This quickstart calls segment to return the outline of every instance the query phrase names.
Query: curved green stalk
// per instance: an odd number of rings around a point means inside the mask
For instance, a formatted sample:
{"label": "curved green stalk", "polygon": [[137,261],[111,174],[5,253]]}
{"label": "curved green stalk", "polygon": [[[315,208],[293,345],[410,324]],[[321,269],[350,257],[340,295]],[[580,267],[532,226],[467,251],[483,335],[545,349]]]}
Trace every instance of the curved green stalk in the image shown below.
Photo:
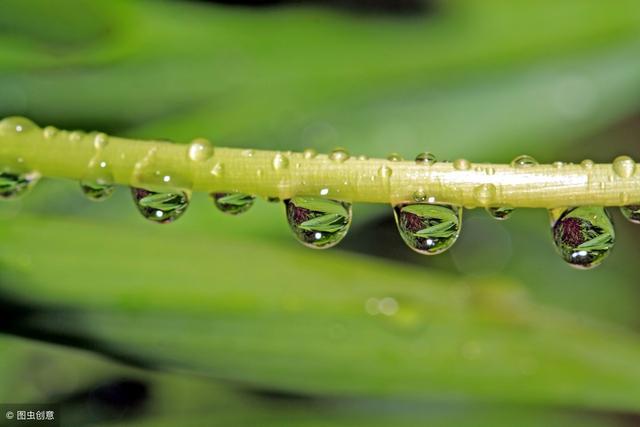
{"label": "curved green stalk", "polygon": [[109,177],[112,183],[158,189],[180,189],[211,192],[240,192],[265,197],[290,198],[297,195],[315,195],[354,202],[397,203],[420,201],[448,203],[470,207],[485,206],[540,207],[548,208],[587,205],[610,206],[628,205],[640,202],[640,178],[633,160],[625,156],[618,157],[610,164],[595,164],[587,160],[578,165],[558,162],[550,165],[540,165],[523,162],[512,164],[476,164],[460,158],[452,162],[433,162],[427,155],[413,161],[351,157],[341,149],[326,155],[309,150],[299,153],[213,147],[206,140],[198,139],[189,144],[178,144],[165,141],[145,141],[113,137],[100,133],[68,132],[49,127],[41,129],[27,119],[13,117],[0,121],[0,162],[5,168],[39,172],[43,176],[85,180],[96,174]]}

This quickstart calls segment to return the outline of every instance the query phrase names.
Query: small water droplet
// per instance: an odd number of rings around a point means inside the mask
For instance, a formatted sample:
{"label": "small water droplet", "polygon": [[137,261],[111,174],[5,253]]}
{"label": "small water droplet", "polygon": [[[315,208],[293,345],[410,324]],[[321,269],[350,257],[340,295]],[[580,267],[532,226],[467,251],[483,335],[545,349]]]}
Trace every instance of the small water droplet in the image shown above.
{"label": "small water droplet", "polygon": [[151,221],[164,224],[172,222],[179,218],[183,214],[187,208],[189,203],[189,197],[186,193],[181,191],[169,192],[158,192],[150,191],[145,189],[132,187],[131,190],[136,207],[143,216]]}
{"label": "small water droplet", "polygon": [[242,193],[211,193],[214,203],[221,212],[232,215],[237,215],[245,212],[253,206],[255,200],[255,196]]}
{"label": "small water droplet", "polygon": [[212,157],[214,153],[214,149],[210,142],[206,139],[202,138],[197,138],[192,141],[189,146],[187,152],[189,159],[195,162],[199,162],[204,161]]}
{"label": "small water droplet", "polygon": [[358,157],[357,155],[357,160],[364,161],[368,160],[369,158],[368,156],[364,155],[359,155]]}
{"label": "small water droplet", "polygon": [[628,156],[620,156],[615,158],[613,162],[613,170],[619,177],[624,178],[629,178],[634,174],[636,165],[634,160]]}
{"label": "small water droplet", "polygon": [[335,149],[331,151],[329,155],[329,159],[333,160],[333,161],[341,163],[347,160],[350,156],[347,150],[343,148],[335,148]]}
{"label": "small water droplet", "polygon": [[585,159],[580,163],[583,168],[586,169],[592,169],[594,165],[594,163],[593,161],[589,159]]}
{"label": "small water droplet", "polygon": [[387,156],[387,160],[395,162],[397,161],[401,161],[403,160],[402,156],[397,153],[391,153]]}
{"label": "small water droplet", "polygon": [[316,150],[311,148],[308,148],[303,151],[303,157],[306,159],[312,159],[316,157],[317,156],[317,152]]}
{"label": "small water droplet", "polygon": [[94,136],[94,142],[93,140],[94,147],[96,150],[100,150],[105,148],[108,144],[109,140],[107,134],[100,132]]}
{"label": "small water droplet", "polygon": [[336,245],[344,238],[349,228],[352,216],[350,203],[317,197],[296,197],[284,201],[289,225],[297,239],[306,246],[314,248],[325,249]]}
{"label": "small water droplet", "polygon": [[487,207],[486,209],[490,216],[497,220],[505,220],[509,218],[514,210],[514,208],[506,207]]}
{"label": "small water droplet", "polygon": [[631,222],[636,224],[640,224],[640,205],[628,205],[620,207],[621,212],[625,218]]}
{"label": "small water droplet", "polygon": [[417,189],[413,194],[413,200],[417,202],[422,202],[426,200],[427,198],[425,191],[422,189]]}
{"label": "small water droplet", "polygon": [[46,139],[51,139],[55,137],[58,133],[59,131],[56,127],[52,126],[46,126],[43,130],[43,137]]}
{"label": "small water droplet", "polygon": [[431,255],[442,253],[451,247],[457,239],[460,231],[462,218],[462,209],[457,206],[422,203],[401,204],[394,207],[394,215],[398,229],[403,240],[411,249],[422,254]]}
{"label": "small water droplet", "polygon": [[250,149],[246,149],[241,151],[241,155],[244,157],[253,157],[254,153],[254,150]]}
{"label": "small water droplet", "polygon": [[25,133],[38,128],[38,126],[32,121],[24,117],[15,116],[13,117],[8,117],[0,121],[0,133]]}
{"label": "small water droplet", "polygon": [[211,175],[216,177],[219,178],[223,176],[224,174],[224,164],[220,162],[217,162],[212,168],[210,172]]}
{"label": "small water droplet", "polygon": [[532,157],[528,155],[521,155],[517,157],[511,162],[511,166],[515,168],[525,168],[534,166],[538,165],[538,162]]}
{"label": "small water droplet", "polygon": [[423,152],[418,154],[415,158],[415,162],[419,164],[431,165],[435,163],[436,163],[437,159],[436,159],[435,155],[429,152]]}
{"label": "small water droplet", "polygon": [[277,171],[287,169],[289,166],[289,161],[288,157],[287,157],[281,153],[277,153],[274,157],[272,163],[273,169]]}
{"label": "small water droplet", "polygon": [[553,220],[552,233],[555,246],[562,258],[573,267],[584,269],[592,268],[598,265],[608,256],[615,242],[615,230],[610,217],[603,207],[584,206],[550,211]]}
{"label": "small water droplet", "polygon": [[383,178],[387,178],[391,177],[393,171],[392,171],[391,167],[387,166],[388,165],[384,165],[380,167],[378,171],[378,175]]}
{"label": "small water droplet", "polygon": [[474,187],[474,194],[477,201],[479,205],[484,206],[490,205],[494,200],[496,196],[496,187],[492,184],[482,184]]}
{"label": "small water droplet", "polygon": [[453,161],[453,165],[454,169],[459,170],[468,170],[471,168],[471,164],[468,160],[461,158],[460,158]]}
{"label": "small water droplet", "polygon": [[562,168],[564,165],[565,164],[561,161],[556,161],[552,163],[552,166],[558,169]]}
{"label": "small water droplet", "polygon": [[5,171],[0,173],[0,199],[10,200],[11,199],[15,199],[24,195],[36,184],[40,177],[40,174],[36,172],[20,173]]}
{"label": "small water droplet", "polygon": [[84,133],[81,131],[73,131],[69,133],[69,140],[73,142],[79,142],[84,137]]}

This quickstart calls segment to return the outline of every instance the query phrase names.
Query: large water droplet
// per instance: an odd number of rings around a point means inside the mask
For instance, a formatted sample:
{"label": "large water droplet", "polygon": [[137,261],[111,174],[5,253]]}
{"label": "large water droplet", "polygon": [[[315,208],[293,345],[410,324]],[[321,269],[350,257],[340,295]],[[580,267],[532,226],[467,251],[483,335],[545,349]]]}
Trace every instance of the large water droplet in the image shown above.
{"label": "large water droplet", "polygon": [[616,174],[620,177],[624,178],[628,178],[632,176],[635,171],[636,165],[634,160],[628,156],[620,156],[615,158],[613,162],[613,169]]}
{"label": "large water droplet", "polygon": [[621,212],[626,219],[633,223],[640,224],[640,205],[629,205],[620,207]]}
{"label": "large water droplet", "polygon": [[514,210],[514,208],[508,207],[488,207],[486,209],[490,216],[497,220],[504,220],[508,219]]}
{"label": "large water droplet", "polygon": [[592,268],[600,264],[610,252],[615,242],[615,230],[610,217],[603,207],[584,206],[550,211],[554,222],[552,226],[553,239],[557,250],[564,260],[572,266],[585,269]]}
{"label": "large water droplet", "polygon": [[38,128],[36,124],[30,120],[24,117],[15,116],[13,117],[8,117],[0,121],[0,133],[25,133]]}
{"label": "large water droplet", "polygon": [[431,165],[435,163],[437,159],[436,158],[432,153],[428,152],[423,152],[418,154],[415,158],[415,162],[419,164],[422,164]]}
{"label": "large water droplet", "polygon": [[163,223],[170,223],[177,219],[184,213],[188,206],[189,202],[189,197],[186,193],[181,191],[169,192],[158,192],[150,191],[145,189],[132,187],[131,190],[134,201],[140,213],[146,218],[154,222]]}
{"label": "large water droplet", "polygon": [[538,162],[532,157],[528,155],[521,155],[517,157],[511,162],[511,166],[517,168],[523,168],[530,167],[538,165]]}
{"label": "large water droplet", "polygon": [[394,207],[394,215],[401,237],[410,248],[422,254],[431,255],[442,253],[451,247],[457,239],[461,228],[462,209],[457,206],[421,203],[403,204]]}
{"label": "large water droplet", "polygon": [[325,249],[336,245],[343,239],[347,232],[351,222],[351,203],[316,197],[295,197],[284,201],[289,225],[297,239],[307,247]]}
{"label": "large water droplet", "polygon": [[245,212],[254,204],[255,198],[254,196],[242,193],[212,193],[211,196],[217,208],[224,213],[235,215]]}
{"label": "large water droplet", "polygon": [[14,199],[22,196],[28,192],[37,182],[41,176],[37,172],[17,173],[5,171],[6,172],[0,172],[0,199]]}

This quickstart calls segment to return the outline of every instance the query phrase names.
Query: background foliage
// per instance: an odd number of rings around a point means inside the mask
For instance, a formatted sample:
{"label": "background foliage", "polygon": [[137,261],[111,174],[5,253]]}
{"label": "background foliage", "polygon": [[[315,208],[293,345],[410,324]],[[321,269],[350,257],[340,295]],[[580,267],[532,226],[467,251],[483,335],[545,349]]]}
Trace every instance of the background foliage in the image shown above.
{"label": "background foliage", "polygon": [[[636,259],[639,233],[614,212],[619,237],[616,249],[603,266],[591,272],[573,271],[554,253],[545,211],[518,210],[507,223],[496,223],[481,211],[466,211],[461,239],[448,253],[431,259],[409,252],[397,234],[389,206],[355,205],[353,230],[339,247],[324,253],[302,248],[289,234],[282,206],[260,202],[240,218],[222,216],[204,195],[197,195],[182,220],[165,227],[143,221],[123,188],[108,202],[94,205],[82,198],[77,183],[44,180],[25,200],[0,205],[0,402],[59,402],[68,425],[414,425],[636,425],[640,417],[640,348]],[[393,150],[408,158],[428,149],[444,160],[462,156],[474,161],[506,162],[524,151],[542,161],[608,161],[620,154],[640,155],[637,144],[640,79],[640,2],[629,0],[606,2],[587,0],[511,2],[498,0],[366,2],[262,2],[260,7],[181,1],[4,0],[0,23],[0,116],[27,115],[39,123],[138,137],[168,138],[181,143],[202,135],[223,146],[301,150],[310,146],[324,152],[340,144],[355,154],[382,156]]]}

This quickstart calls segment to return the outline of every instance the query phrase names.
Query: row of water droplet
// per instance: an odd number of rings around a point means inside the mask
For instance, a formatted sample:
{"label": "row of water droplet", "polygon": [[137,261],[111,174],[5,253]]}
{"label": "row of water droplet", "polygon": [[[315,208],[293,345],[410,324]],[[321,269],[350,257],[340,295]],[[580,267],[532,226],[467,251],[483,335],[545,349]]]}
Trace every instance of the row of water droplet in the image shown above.
{"label": "row of water droplet", "polygon": [[[603,207],[583,206],[550,210],[552,238],[556,248],[565,261],[578,268],[590,268],[599,264],[610,252],[615,241],[615,231],[610,217]],[[433,255],[444,252],[454,244],[460,233],[462,221],[462,207],[439,203],[419,191],[414,194],[414,202],[399,204],[392,208],[401,239],[412,249],[422,254]],[[322,249],[334,246],[344,238],[351,224],[352,212],[350,203],[317,196],[301,196],[284,200],[287,220],[296,238],[306,246]],[[148,189],[132,187],[131,192],[138,211],[150,221],[166,224],[175,221],[187,210],[190,197],[186,191],[153,191]],[[94,136],[95,156],[91,159],[86,177],[80,183],[83,194],[93,201],[107,200],[115,189],[107,164],[102,160],[102,152],[108,141],[106,134],[99,133]],[[38,172],[16,172],[5,169],[0,175],[0,199],[13,199],[26,193],[39,179]],[[254,204],[255,196],[241,193],[211,193],[216,208],[225,213],[235,215],[245,212]],[[207,140],[195,139],[186,151],[192,161],[208,160],[213,154],[213,148]],[[26,132],[38,127],[26,118],[11,118],[0,121],[0,131]],[[635,162],[625,155],[613,160],[614,173],[623,177],[630,177],[635,171]],[[624,216],[632,222],[640,224],[640,204],[620,207]],[[512,207],[487,207],[490,216],[498,220],[508,219],[513,211]],[[533,158],[525,155],[515,158],[511,165],[516,168],[527,168],[538,164]],[[328,156],[333,161],[342,162],[350,158],[345,149],[335,149]],[[437,161],[434,155],[424,152],[414,158],[417,163],[431,165]],[[288,158],[277,154],[273,162],[274,169],[288,167]],[[452,163],[456,170],[467,170],[472,166],[467,160],[459,159]],[[54,127],[45,127],[43,133],[45,138],[53,138],[58,132]],[[79,140],[86,134],[71,131],[69,138]],[[304,158],[313,158],[317,153],[313,150],[305,150]],[[388,156],[388,161],[401,161],[401,157],[395,153]],[[391,174],[391,169],[384,165],[381,174]],[[589,169],[594,163],[586,160],[582,166]],[[252,156],[251,149],[242,155]],[[555,167],[561,167],[563,163],[555,162]],[[276,197],[268,201],[278,201]]]}
{"label": "row of water droplet", "polygon": [[[610,216],[603,207],[591,206],[550,210],[552,221],[551,228],[553,241],[558,252],[567,263],[578,268],[590,268],[598,265],[610,253],[615,241],[615,232]],[[457,239],[461,229],[463,208],[457,206],[425,202],[399,204],[393,207],[394,216],[401,238],[411,249],[422,254],[431,255],[442,253],[451,247]],[[306,246],[321,249],[332,247],[341,241],[346,235],[352,220],[351,203],[314,196],[302,196],[284,200],[287,221],[296,238]],[[138,210],[146,219],[158,223],[171,223],[183,215],[189,204],[189,193],[182,191],[158,192],[140,188],[131,188],[132,197]],[[12,199],[24,194],[38,179],[37,173],[19,174],[4,172],[0,174],[0,199]],[[237,215],[247,211],[254,204],[255,196],[239,193],[211,193],[215,207],[226,214]],[[95,201],[102,201],[111,196],[114,189],[113,185],[94,181],[90,182],[82,181],[81,188],[86,197]],[[640,205],[620,207],[624,216],[632,222],[640,224]],[[514,209],[504,207],[487,208],[491,216],[499,220],[507,219]]]}

